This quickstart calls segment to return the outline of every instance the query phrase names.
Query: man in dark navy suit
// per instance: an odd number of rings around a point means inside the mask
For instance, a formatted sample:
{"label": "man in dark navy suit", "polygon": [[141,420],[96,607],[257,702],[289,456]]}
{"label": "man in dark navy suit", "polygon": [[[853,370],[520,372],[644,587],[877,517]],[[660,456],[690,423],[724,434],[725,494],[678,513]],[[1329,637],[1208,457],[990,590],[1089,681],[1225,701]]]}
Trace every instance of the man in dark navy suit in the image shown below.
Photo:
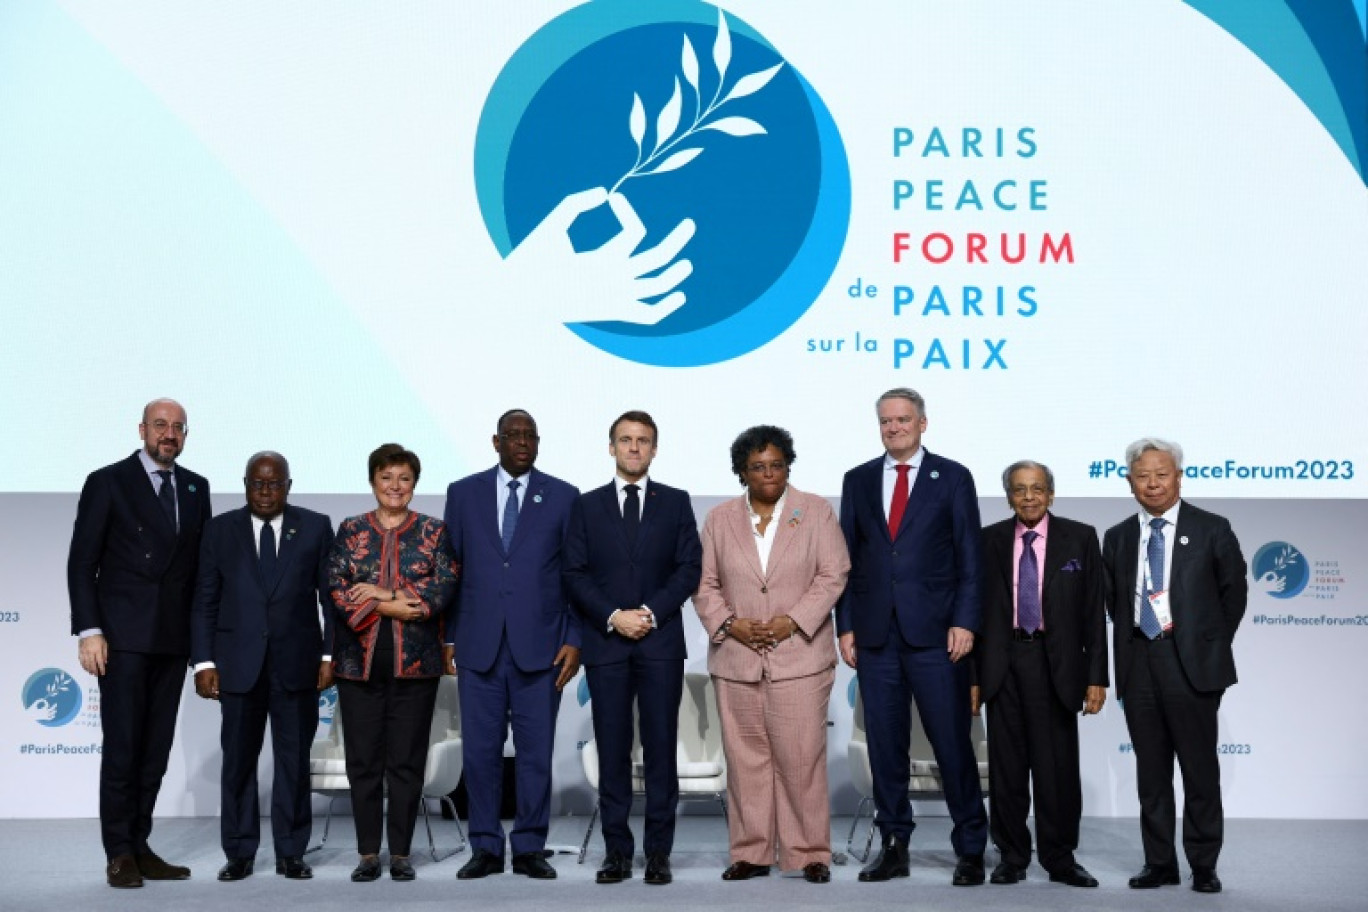
{"label": "man in dark navy suit", "polygon": [[330,655],[332,608],[324,600],[327,590],[326,564],[334,533],[328,516],[286,504],[292,482],[287,459],[275,452],[259,452],[249,459],[244,480],[247,506],[212,518],[205,528],[192,615],[192,660],[198,696],[220,701],[222,713],[221,838],[227,862],[218,873],[219,881],[237,881],[251,875],[260,837],[257,766],[268,718],[271,724],[274,767],[271,815],[277,873],[292,879],[309,879],[313,874],[303,858],[312,826],[308,755],[318,724],[317,693],[332,683]]}
{"label": "man in dark navy suit", "polygon": [[657,450],[658,431],[655,421],[644,411],[627,411],[610,426],[609,451],[616,463],[616,476],[611,483],[582,495],[575,505],[565,549],[564,576],[574,604],[583,621],[582,650],[591,695],[595,739],[599,758],[599,797],[607,859],[597,875],[597,883],[617,883],[632,876],[633,836],[628,821],[632,800],[633,703],[636,707],[644,756],[646,811],[644,842],[647,884],[663,885],[673,880],[669,859],[673,841],[678,790],[676,744],[686,648],[681,609],[698,584],[701,573],[701,544],[689,494],[647,478]]}
{"label": "man in dark navy suit", "polygon": [[522,409],[501,415],[492,441],[500,463],[449,485],[445,513],[454,562],[462,567],[454,621],[448,624],[448,671],[459,673],[465,783],[468,789],[472,858],[458,871],[458,879],[479,878],[504,871],[504,833],[500,820],[503,747],[511,720],[514,743],[517,807],[510,842],[513,872],[537,879],[555,879],[556,871],[543,856],[549,821],[554,734],[562,687],[579,672],[580,623],[569,604],[562,578],[562,551],[578,489],[533,468],[540,448],[536,422]]}
{"label": "man in dark navy suit", "polygon": [[985,877],[983,856],[988,830],[976,759],[970,739],[970,670],[967,658],[980,625],[980,522],[973,477],[963,465],[925,451],[920,442],[927,423],[923,398],[913,390],[900,388],[883,393],[876,406],[885,454],[846,473],[841,500],[841,521],[852,563],[848,585],[836,607],[840,650],[846,663],[856,668],[865,715],[877,818],[884,844],[878,858],[858,875],[865,882],[908,876],[908,841],[914,825],[909,795],[910,702],[915,702],[940,769],[946,802],[954,823],[950,840],[959,859],[951,883],[960,886],[982,885]]}
{"label": "man in dark navy suit", "polygon": [[181,880],[190,877],[190,868],[166,863],[148,845],[156,800],[169,759],[190,647],[190,613],[202,529],[211,514],[209,482],[176,463],[189,433],[185,409],[174,400],[158,399],[146,404],[139,430],[143,448],[121,461],[91,473],[81,491],[69,554],[68,575],[72,633],[78,636],[81,668],[99,677],[103,740],[100,776],[100,813],[108,885],[118,888],[140,888],[145,880]]}

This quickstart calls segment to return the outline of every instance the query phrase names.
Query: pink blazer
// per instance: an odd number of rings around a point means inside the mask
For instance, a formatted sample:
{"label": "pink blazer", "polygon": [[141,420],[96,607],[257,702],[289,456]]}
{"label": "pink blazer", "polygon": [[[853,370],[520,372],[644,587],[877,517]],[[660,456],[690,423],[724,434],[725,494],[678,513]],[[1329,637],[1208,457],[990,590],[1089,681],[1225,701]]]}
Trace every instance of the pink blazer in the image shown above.
{"label": "pink blazer", "polygon": [[[796,679],[834,667],[836,661],[832,617],[833,606],[843,591],[850,568],[846,544],[834,511],[825,499],[796,490],[789,485],[783,513],[771,521],[779,523],[765,574],[761,572],[757,547],[744,495],[715,507],[706,517],[702,534],[703,562],[701,582],[692,602],[710,639],[708,667],[711,674],[727,680],[758,682],[768,667],[770,680]],[[721,625],[731,616],[763,620],[784,614],[793,617],[801,631],[765,655],[758,654],[732,638],[717,639]]]}

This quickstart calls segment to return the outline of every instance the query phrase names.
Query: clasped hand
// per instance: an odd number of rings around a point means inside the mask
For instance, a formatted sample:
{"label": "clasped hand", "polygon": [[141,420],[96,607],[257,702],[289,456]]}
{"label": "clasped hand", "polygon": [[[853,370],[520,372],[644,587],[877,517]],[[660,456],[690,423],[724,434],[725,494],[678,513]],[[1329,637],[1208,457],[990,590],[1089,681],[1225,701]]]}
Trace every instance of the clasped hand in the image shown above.
{"label": "clasped hand", "polygon": [[793,637],[798,627],[788,615],[777,615],[766,621],[737,617],[731,624],[728,634],[756,652],[762,654],[773,649],[780,643]]}

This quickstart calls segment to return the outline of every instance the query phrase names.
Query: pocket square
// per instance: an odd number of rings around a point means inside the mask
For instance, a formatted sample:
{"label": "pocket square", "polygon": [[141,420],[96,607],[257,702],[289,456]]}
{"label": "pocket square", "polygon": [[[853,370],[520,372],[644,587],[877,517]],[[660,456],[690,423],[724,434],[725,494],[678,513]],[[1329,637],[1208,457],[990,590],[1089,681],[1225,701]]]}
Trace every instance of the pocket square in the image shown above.
{"label": "pocket square", "polygon": [[1078,559],[1074,558],[1068,561],[1061,567],[1061,571],[1069,573],[1080,571],[1083,569],[1081,563]]}

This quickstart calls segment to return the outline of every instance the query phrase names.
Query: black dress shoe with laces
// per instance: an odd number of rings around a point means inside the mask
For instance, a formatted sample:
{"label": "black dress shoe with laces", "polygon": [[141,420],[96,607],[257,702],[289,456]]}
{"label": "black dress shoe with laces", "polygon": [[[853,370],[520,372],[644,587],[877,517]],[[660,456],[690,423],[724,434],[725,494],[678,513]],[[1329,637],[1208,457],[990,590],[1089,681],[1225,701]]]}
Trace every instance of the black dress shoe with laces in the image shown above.
{"label": "black dress shoe with laces", "polygon": [[350,881],[358,883],[367,883],[376,881],[380,877],[381,867],[378,856],[363,856],[358,864],[350,874]]}
{"label": "black dress shoe with laces", "polygon": [[502,857],[484,849],[475,849],[470,860],[465,863],[457,873],[457,879],[464,880],[483,878],[490,875],[504,873],[504,861]]}
{"label": "black dress shoe with laces", "polygon": [[959,858],[952,879],[952,885],[957,886],[969,886],[982,885],[985,881],[985,868],[983,856],[979,855],[964,855]]}
{"label": "black dress shoe with laces", "polygon": [[663,853],[648,853],[644,879],[645,883],[652,885],[665,885],[672,882],[672,871],[669,856]]}
{"label": "black dress shoe with laces", "polygon": [[632,863],[631,858],[616,852],[609,852],[603,864],[598,870],[596,876],[596,884],[616,884],[632,877]]}
{"label": "black dress shoe with laces", "polygon": [[542,851],[516,854],[512,858],[512,873],[523,875],[533,879],[553,879],[557,878],[557,872],[547,861]]}
{"label": "black dress shoe with laces", "polygon": [[1146,864],[1138,874],[1129,880],[1128,884],[1131,889],[1154,889],[1161,886],[1176,885],[1180,884],[1180,876],[1176,867],[1163,866]]}
{"label": "black dress shoe with laces", "polygon": [[275,870],[277,875],[281,875],[289,879],[304,880],[312,878],[313,874],[310,866],[303,861],[302,857],[296,856],[286,856],[277,859]]}
{"label": "black dress shoe with laces", "polygon": [[138,888],[144,886],[144,880],[131,854],[122,854],[110,860],[106,868],[107,882],[110,887],[123,889]]}
{"label": "black dress shoe with laces", "polygon": [[222,882],[230,882],[241,881],[252,875],[254,867],[254,858],[231,858],[218,870],[217,879]]}
{"label": "black dress shoe with laces", "polygon": [[408,856],[392,856],[390,862],[390,875],[393,881],[408,882],[416,880],[416,873]]}
{"label": "black dress shoe with laces", "polygon": [[997,865],[990,876],[990,883],[997,885],[1009,885],[1016,884],[1027,879],[1027,873],[1026,869],[1004,861]]}
{"label": "black dress shoe with laces", "polygon": [[1050,872],[1049,877],[1050,882],[1063,883],[1070,886],[1084,888],[1095,888],[1099,885],[1097,880],[1081,865],[1074,863],[1071,867]]}
{"label": "black dress shoe with laces", "polygon": [[878,858],[862,869],[857,878],[862,882],[883,882],[895,877],[909,877],[909,859],[907,842],[905,838],[895,835],[889,835],[885,839]]}
{"label": "black dress shoe with laces", "polygon": [[737,861],[729,865],[720,876],[725,881],[736,881],[747,880],[757,877],[768,876],[770,872],[770,865],[757,865],[743,861]]}
{"label": "black dress shoe with laces", "polygon": [[1222,884],[1214,869],[1200,869],[1194,868],[1192,872],[1192,882],[1191,887],[1193,891],[1204,893],[1218,893],[1222,891]]}

